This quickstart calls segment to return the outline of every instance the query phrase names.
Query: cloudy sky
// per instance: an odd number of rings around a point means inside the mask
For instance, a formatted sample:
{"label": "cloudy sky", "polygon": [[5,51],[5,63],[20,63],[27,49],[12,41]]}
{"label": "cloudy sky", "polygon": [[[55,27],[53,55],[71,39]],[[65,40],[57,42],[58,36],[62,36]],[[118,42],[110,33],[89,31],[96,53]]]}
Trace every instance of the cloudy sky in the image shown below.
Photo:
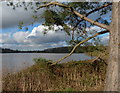
{"label": "cloudy sky", "polygon": [[[0,46],[6,48],[16,49],[25,50],[42,50],[48,48],[56,47],[67,46],[67,45],[66,41],[70,39],[70,36],[66,36],[68,35],[61,29],[64,29],[60,26],[53,25],[54,29],[56,29],[54,30],[50,30],[48,32],[48,27],[41,24],[45,21],[41,18],[40,19],[40,20],[34,24],[33,25],[29,24],[34,21],[32,18],[33,14],[34,16],[34,11],[30,9],[29,8],[27,12],[23,7],[18,8],[14,10],[13,11],[12,7],[6,5],[5,1],[0,7],[1,8],[0,11],[1,15],[0,16],[2,19],[2,27],[0,27]],[[101,40],[103,43],[107,43],[109,38],[108,34],[107,34],[103,36],[102,36]],[[25,25],[24,25],[23,29],[20,30],[18,27],[18,25],[20,21],[23,21]],[[44,9],[40,9],[38,13],[38,14],[42,15],[42,14],[44,11]],[[90,16],[93,18],[97,17],[97,15],[98,14]],[[43,34],[44,30],[46,30],[47,28],[47,34]],[[25,27],[29,27],[29,28],[26,32]],[[94,27],[91,28],[94,29],[98,29],[100,28]],[[59,30],[57,32],[55,30],[56,30]],[[2,12],[1,10],[2,8]]]}

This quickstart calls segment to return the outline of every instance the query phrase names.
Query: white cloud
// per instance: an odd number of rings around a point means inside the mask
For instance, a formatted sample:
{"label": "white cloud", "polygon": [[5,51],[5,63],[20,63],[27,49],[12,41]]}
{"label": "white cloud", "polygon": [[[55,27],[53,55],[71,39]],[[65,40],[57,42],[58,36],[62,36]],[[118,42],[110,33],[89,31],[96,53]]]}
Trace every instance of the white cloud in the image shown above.
{"label": "white cloud", "polygon": [[15,49],[24,50],[41,50],[49,48],[58,47],[62,47],[67,45],[67,44],[64,40],[63,42],[53,43],[37,44],[30,44],[24,45],[20,44],[22,45],[10,44],[6,44],[2,45],[2,47],[7,48]]}
{"label": "white cloud", "polygon": [[26,43],[26,38],[29,34],[28,30],[27,32],[24,32],[20,31],[22,32],[17,32],[13,34],[14,41],[15,40],[17,41],[15,42],[22,43]]}
{"label": "white cloud", "polygon": [[[6,33],[0,34],[0,43],[4,44],[3,43],[5,44],[3,45],[10,48],[23,49],[21,50],[26,49],[42,49],[54,47],[66,46],[67,45],[66,41],[69,40],[70,40],[70,36],[69,36],[64,32],[62,27],[61,26],[57,26],[57,25],[52,26],[54,29],[49,30],[48,28],[50,27],[47,26],[41,25],[37,27],[34,27],[34,28],[31,32],[27,31],[27,32],[22,31],[16,32],[12,34],[10,33]],[[109,35],[103,35],[105,36],[101,36],[101,41],[103,44],[107,44],[109,39]],[[94,30],[101,30],[98,26],[97,28],[95,27],[91,27],[91,30],[89,31]],[[43,34],[43,33],[46,29],[47,33],[48,34]]]}
{"label": "white cloud", "polygon": [[[13,33],[14,34],[8,33],[7,34],[5,33],[0,34],[0,37],[6,37],[4,38],[0,38],[0,42],[1,41],[0,43],[5,43],[4,44],[4,48],[5,46],[10,48],[14,47],[15,49],[15,47],[19,49],[21,48],[22,49],[29,49],[33,48],[34,50],[35,48],[39,49],[37,48],[41,49],[55,47],[64,46],[68,45],[66,44],[66,40],[70,39],[69,35],[68,37],[67,34],[63,31],[61,30],[64,29],[60,26],[55,25],[51,27],[55,28],[50,30],[49,31],[48,27],[49,26],[45,26],[41,25],[37,27],[35,27],[30,33],[29,31],[25,32],[21,31]],[[43,33],[45,30],[46,28],[47,30],[47,34],[43,34]],[[13,42],[10,41],[15,41]],[[57,29],[57,33],[56,31]]]}
{"label": "white cloud", "polygon": [[4,33],[0,34],[0,43],[2,44],[6,43],[9,44],[16,43],[16,42],[12,37],[11,39],[11,34],[9,33]]}
{"label": "white cloud", "polygon": [[[59,30],[63,28],[60,26],[53,25],[55,26],[53,26],[54,30],[53,29],[49,30],[48,27],[49,26],[45,26],[41,25],[39,26],[34,28],[31,33],[27,36],[27,41],[28,39],[30,43],[39,44],[46,43],[50,43],[51,42],[52,43],[57,42],[55,43],[68,40],[70,38],[64,33],[66,32],[60,31],[62,30]],[[47,30],[47,34],[43,34],[43,33],[45,30],[46,29]],[[54,31],[57,30],[57,32]]]}

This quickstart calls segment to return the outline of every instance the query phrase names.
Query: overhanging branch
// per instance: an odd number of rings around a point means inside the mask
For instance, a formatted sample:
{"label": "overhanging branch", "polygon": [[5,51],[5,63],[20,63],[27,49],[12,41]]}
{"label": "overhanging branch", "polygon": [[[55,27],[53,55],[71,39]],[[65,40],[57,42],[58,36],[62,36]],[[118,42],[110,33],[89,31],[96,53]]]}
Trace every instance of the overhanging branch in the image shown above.
{"label": "overhanging branch", "polygon": [[[112,5],[112,3],[111,3],[104,5],[91,11],[89,12],[85,15],[86,17],[95,12],[99,10],[109,6],[110,5]],[[74,27],[73,30],[77,27],[79,23],[83,21],[85,19],[81,19],[81,21],[80,19]]]}
{"label": "overhanging branch", "polygon": [[81,14],[76,11],[73,11],[73,13],[82,19],[83,19],[95,25],[105,29],[109,30],[109,26],[104,24],[99,23],[85,16]]}
{"label": "overhanging branch", "polygon": [[95,37],[99,35],[104,34],[110,31],[106,30],[104,31],[102,31],[95,34],[93,36],[89,37],[86,39],[80,42],[76,45],[74,47],[71,52],[67,55],[63,57],[57,61],[51,64],[52,65],[54,65],[60,62],[73,54],[73,53],[78,46],[82,44]]}
{"label": "overhanging branch", "polygon": [[41,8],[46,7],[53,5],[57,5],[65,8],[71,8],[69,6],[56,2],[50,2],[50,3],[43,5],[39,6],[37,9],[37,10]]}
{"label": "overhanging branch", "polygon": [[50,3],[43,5],[39,6],[37,9],[37,10],[41,8],[46,7],[53,5],[57,5],[61,7],[66,8],[70,10],[76,15],[82,19],[83,19],[95,25],[105,29],[109,30],[109,26],[104,24],[102,24],[91,19],[83,15],[76,11],[71,7],[63,4],[62,3],[54,2],[50,2]]}
{"label": "overhanging branch", "polygon": [[[109,4],[106,4],[93,10],[89,12],[85,15],[86,17],[95,12],[100,10],[101,9],[102,9],[109,6],[110,5],[112,5],[112,3],[107,3]],[[80,19],[82,20],[76,20],[78,21],[74,27],[72,29],[73,33],[72,31],[72,40],[74,40],[74,35],[75,29],[79,24],[79,23],[83,21],[85,19]]]}

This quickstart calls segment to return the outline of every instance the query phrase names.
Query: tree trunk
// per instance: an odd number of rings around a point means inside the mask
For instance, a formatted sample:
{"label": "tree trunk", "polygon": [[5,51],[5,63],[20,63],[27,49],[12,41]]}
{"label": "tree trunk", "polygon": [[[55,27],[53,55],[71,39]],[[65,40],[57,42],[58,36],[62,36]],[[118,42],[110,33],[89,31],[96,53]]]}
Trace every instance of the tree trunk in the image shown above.
{"label": "tree trunk", "polygon": [[105,91],[120,91],[120,81],[119,83],[120,79],[120,69],[119,71],[120,67],[120,61],[119,63],[120,56],[120,52],[119,54],[120,46],[119,48],[120,44],[120,40],[119,42],[120,38],[118,37],[120,37],[120,33],[119,28],[120,28],[118,23],[120,22],[118,22],[120,19],[120,17],[118,17],[120,14],[120,12],[118,8],[120,7],[120,3],[116,2],[113,2],[112,15],[112,22],[110,26],[111,29],[110,34],[109,49],[109,54],[108,65],[106,78],[106,82]]}

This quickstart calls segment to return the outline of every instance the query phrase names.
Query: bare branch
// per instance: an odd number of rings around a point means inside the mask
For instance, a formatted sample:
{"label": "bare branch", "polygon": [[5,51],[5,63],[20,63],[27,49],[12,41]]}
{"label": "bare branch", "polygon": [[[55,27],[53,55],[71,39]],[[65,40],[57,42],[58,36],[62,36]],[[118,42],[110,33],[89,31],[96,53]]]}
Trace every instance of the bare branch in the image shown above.
{"label": "bare branch", "polygon": [[46,7],[53,5],[58,5],[58,6],[66,8],[73,12],[73,13],[82,19],[83,19],[93,24],[105,29],[109,30],[109,26],[104,24],[99,23],[83,15],[76,11],[71,7],[57,2],[51,2],[49,3],[38,7],[37,10],[41,8]]}
{"label": "bare branch", "polygon": [[74,47],[71,52],[67,55],[63,57],[57,61],[51,64],[52,65],[54,65],[60,62],[73,54],[73,53],[77,47],[85,42],[86,42],[91,39],[99,35],[109,32],[108,30],[104,30],[106,31],[99,32],[90,37],[89,37],[86,39],[80,42],[76,45]]}

